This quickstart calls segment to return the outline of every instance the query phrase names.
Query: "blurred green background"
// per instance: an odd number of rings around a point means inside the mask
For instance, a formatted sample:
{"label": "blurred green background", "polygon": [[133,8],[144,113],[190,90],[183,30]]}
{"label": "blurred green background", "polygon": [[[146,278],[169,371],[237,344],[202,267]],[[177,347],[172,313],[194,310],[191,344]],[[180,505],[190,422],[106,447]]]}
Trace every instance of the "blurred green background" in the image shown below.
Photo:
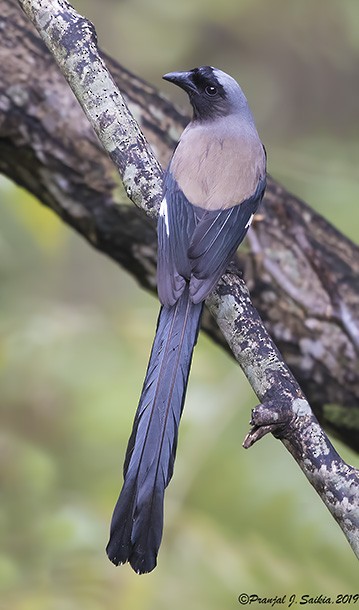
{"label": "blurred green background", "polygon": [[[140,578],[127,566],[115,569],[105,555],[110,517],[121,483],[122,462],[144,375],[159,305],[114,263],[97,253],[26,193],[0,177],[0,374],[1,394],[0,471],[1,483],[0,524],[0,608],[20,610],[124,609],[144,610],[236,608],[241,591],[266,596],[290,594],[332,595],[358,592],[358,563],[341,532],[282,445],[270,436],[246,453],[241,447],[255,397],[237,366],[203,336],[200,340],[195,355],[181,431],[174,478],[166,494],[165,532],[156,571]],[[224,0],[220,2],[208,0],[83,0],[73,4],[95,23],[101,45],[125,66],[161,88],[180,104],[186,105],[184,94],[160,80],[162,73],[208,63],[224,69],[239,80],[251,104],[262,139],[267,147],[270,173],[312,205],[357,243],[359,234],[358,179],[359,145],[359,5],[357,0]],[[345,459],[359,467],[359,457],[334,442]]]}

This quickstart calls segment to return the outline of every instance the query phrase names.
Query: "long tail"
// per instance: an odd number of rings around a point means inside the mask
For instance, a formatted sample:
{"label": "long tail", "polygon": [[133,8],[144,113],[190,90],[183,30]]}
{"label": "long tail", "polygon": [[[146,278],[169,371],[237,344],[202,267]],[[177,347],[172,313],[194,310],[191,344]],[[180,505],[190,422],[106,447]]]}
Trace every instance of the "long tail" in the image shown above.
{"label": "long tail", "polygon": [[156,333],[140,400],[127,450],[124,466],[124,484],[113,513],[109,542],[106,550],[109,558],[116,565],[129,561],[133,569],[139,573],[150,572],[156,565],[156,559],[162,536],[164,492],[172,476],[177,443],[178,427],[183,407],[193,350],[197,339],[203,304],[193,304],[189,298],[188,286],[173,307],[162,307],[158,320]]}

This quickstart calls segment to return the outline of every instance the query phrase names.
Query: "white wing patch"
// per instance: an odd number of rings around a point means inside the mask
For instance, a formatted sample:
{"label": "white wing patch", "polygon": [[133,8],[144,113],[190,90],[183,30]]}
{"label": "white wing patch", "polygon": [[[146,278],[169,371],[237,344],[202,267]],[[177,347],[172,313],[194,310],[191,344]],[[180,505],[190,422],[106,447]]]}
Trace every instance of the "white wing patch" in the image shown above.
{"label": "white wing patch", "polygon": [[166,228],[166,233],[169,238],[169,231],[168,214],[166,197],[164,197],[161,203],[160,210],[159,212],[160,216],[164,217],[165,224]]}
{"label": "white wing patch", "polygon": [[162,200],[162,201],[160,209],[160,216],[163,216],[164,220],[165,218],[165,222],[167,237],[171,236],[170,235],[170,230],[168,222],[168,218],[167,205],[166,197],[165,196]]}
{"label": "white wing patch", "polygon": [[251,214],[251,215],[246,225],[245,224],[245,229],[248,229],[251,225],[254,215],[255,214]]}

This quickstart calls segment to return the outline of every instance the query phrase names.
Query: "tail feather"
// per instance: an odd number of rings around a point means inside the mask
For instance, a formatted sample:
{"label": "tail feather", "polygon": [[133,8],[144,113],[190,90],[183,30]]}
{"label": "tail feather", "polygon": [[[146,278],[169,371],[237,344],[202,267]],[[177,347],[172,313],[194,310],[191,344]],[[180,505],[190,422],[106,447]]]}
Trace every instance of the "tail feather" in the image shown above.
{"label": "tail feather", "polygon": [[172,307],[162,307],[159,315],[156,334],[139,404],[127,450],[124,466],[124,484],[113,513],[107,553],[111,561],[117,565],[129,561],[134,570],[140,573],[149,572],[156,566],[156,559],[162,536],[163,524],[163,508],[164,492],[172,476],[177,444],[178,428],[183,407],[193,350],[196,343],[203,304],[193,304],[190,300],[187,286],[178,301]]}

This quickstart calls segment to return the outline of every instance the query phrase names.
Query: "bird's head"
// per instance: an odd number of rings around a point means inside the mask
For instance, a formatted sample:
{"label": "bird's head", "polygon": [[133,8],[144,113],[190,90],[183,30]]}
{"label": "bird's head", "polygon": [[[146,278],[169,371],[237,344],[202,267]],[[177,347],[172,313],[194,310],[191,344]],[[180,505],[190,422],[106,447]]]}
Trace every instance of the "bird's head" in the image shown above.
{"label": "bird's head", "polygon": [[246,98],[238,83],[229,75],[219,69],[208,66],[202,66],[189,71],[177,72],[173,72],[163,75],[164,79],[177,85],[187,92],[194,112],[194,120],[205,121],[227,116],[233,114],[246,114],[250,112]]}

